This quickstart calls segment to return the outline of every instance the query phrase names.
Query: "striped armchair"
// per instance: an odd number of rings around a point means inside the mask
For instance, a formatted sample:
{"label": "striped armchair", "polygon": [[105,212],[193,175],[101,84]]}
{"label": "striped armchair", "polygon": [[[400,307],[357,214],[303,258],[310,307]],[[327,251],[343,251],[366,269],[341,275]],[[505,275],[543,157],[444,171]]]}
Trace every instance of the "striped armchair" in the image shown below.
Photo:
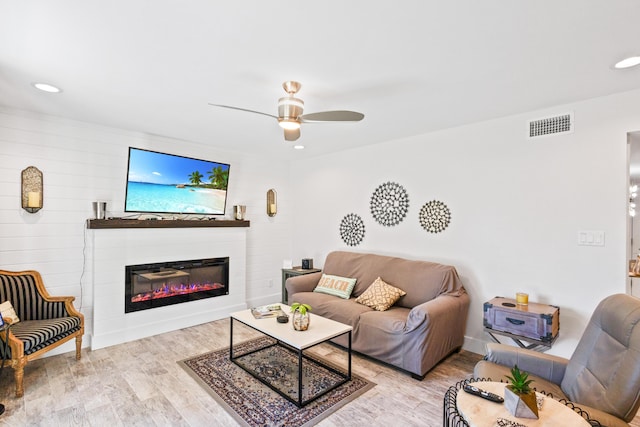
{"label": "striped armchair", "polygon": [[[23,380],[24,368],[28,362],[39,357],[44,353],[74,338],[76,342],[76,360],[81,359],[81,348],[84,331],[84,316],[73,305],[74,297],[50,296],[44,286],[41,275],[35,271],[12,272],[0,270],[0,303],[9,300],[13,306],[20,321],[11,326],[9,337],[9,354],[4,356],[0,345],[0,355],[6,357],[14,371],[16,386],[16,397],[21,397],[24,393]],[[0,338],[4,339],[4,333]]]}

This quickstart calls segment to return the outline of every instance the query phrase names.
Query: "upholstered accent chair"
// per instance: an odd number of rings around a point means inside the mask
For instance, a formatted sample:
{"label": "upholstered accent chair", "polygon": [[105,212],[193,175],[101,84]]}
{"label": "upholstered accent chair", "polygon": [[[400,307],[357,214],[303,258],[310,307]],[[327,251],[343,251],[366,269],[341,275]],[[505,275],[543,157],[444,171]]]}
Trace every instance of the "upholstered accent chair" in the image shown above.
{"label": "upholstered accent chair", "polygon": [[[84,316],[73,307],[74,296],[51,296],[45,289],[41,275],[35,271],[12,272],[0,270],[0,302],[10,301],[15,311],[19,321],[11,325],[8,340],[9,353],[6,357],[14,371],[16,387],[16,398],[24,395],[23,378],[25,365],[30,361],[39,357],[45,353],[74,338],[76,342],[76,359],[80,360],[82,340],[84,332]],[[4,340],[5,334],[1,333],[0,338]],[[1,353],[4,346],[0,346]]]}
{"label": "upholstered accent chair", "polygon": [[625,294],[617,294],[605,298],[596,308],[572,356],[568,359],[501,344],[488,344],[485,360],[478,362],[474,370],[474,377],[501,380],[516,363],[520,369],[530,373],[533,388],[552,394],[555,398],[564,399],[574,403],[588,413],[589,417],[608,427],[626,427],[636,414],[640,405],[640,314],[640,299]]}

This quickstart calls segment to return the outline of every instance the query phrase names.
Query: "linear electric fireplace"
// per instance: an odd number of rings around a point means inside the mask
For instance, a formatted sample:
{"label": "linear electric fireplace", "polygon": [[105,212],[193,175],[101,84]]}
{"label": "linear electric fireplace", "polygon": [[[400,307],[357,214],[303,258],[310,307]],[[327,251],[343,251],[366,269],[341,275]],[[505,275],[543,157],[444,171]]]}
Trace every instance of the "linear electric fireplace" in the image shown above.
{"label": "linear electric fireplace", "polygon": [[194,260],[165,262],[149,264],[131,265],[125,267],[125,313],[148,309],[229,294],[229,257]]}

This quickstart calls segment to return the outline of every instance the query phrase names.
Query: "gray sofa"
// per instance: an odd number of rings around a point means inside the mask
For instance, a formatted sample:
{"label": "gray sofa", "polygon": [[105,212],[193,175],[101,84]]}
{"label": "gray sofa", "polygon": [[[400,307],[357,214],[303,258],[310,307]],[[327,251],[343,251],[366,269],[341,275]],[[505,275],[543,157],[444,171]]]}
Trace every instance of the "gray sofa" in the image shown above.
{"label": "gray sofa", "polygon": [[[328,254],[321,272],[288,278],[285,284],[288,294],[288,303],[298,302],[310,304],[313,313],[353,326],[352,346],[353,350],[407,371],[415,378],[420,379],[441,360],[462,347],[470,300],[454,267],[425,261],[417,261],[380,255],[338,251]],[[391,308],[385,311],[377,311],[354,301],[379,277],[389,284],[406,292]],[[351,298],[347,299],[313,291],[323,274],[332,275],[357,279]],[[347,336],[334,340],[338,344],[347,347]]]}

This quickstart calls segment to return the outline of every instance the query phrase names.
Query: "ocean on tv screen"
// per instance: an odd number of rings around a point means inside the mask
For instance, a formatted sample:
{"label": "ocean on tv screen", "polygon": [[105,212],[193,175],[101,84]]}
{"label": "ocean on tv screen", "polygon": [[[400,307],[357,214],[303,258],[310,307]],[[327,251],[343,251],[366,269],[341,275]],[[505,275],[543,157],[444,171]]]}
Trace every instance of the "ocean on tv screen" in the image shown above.
{"label": "ocean on tv screen", "polygon": [[125,211],[132,212],[174,213],[197,214],[224,214],[226,195],[226,191],[216,189],[185,185],[169,185],[139,182],[128,181]]}

